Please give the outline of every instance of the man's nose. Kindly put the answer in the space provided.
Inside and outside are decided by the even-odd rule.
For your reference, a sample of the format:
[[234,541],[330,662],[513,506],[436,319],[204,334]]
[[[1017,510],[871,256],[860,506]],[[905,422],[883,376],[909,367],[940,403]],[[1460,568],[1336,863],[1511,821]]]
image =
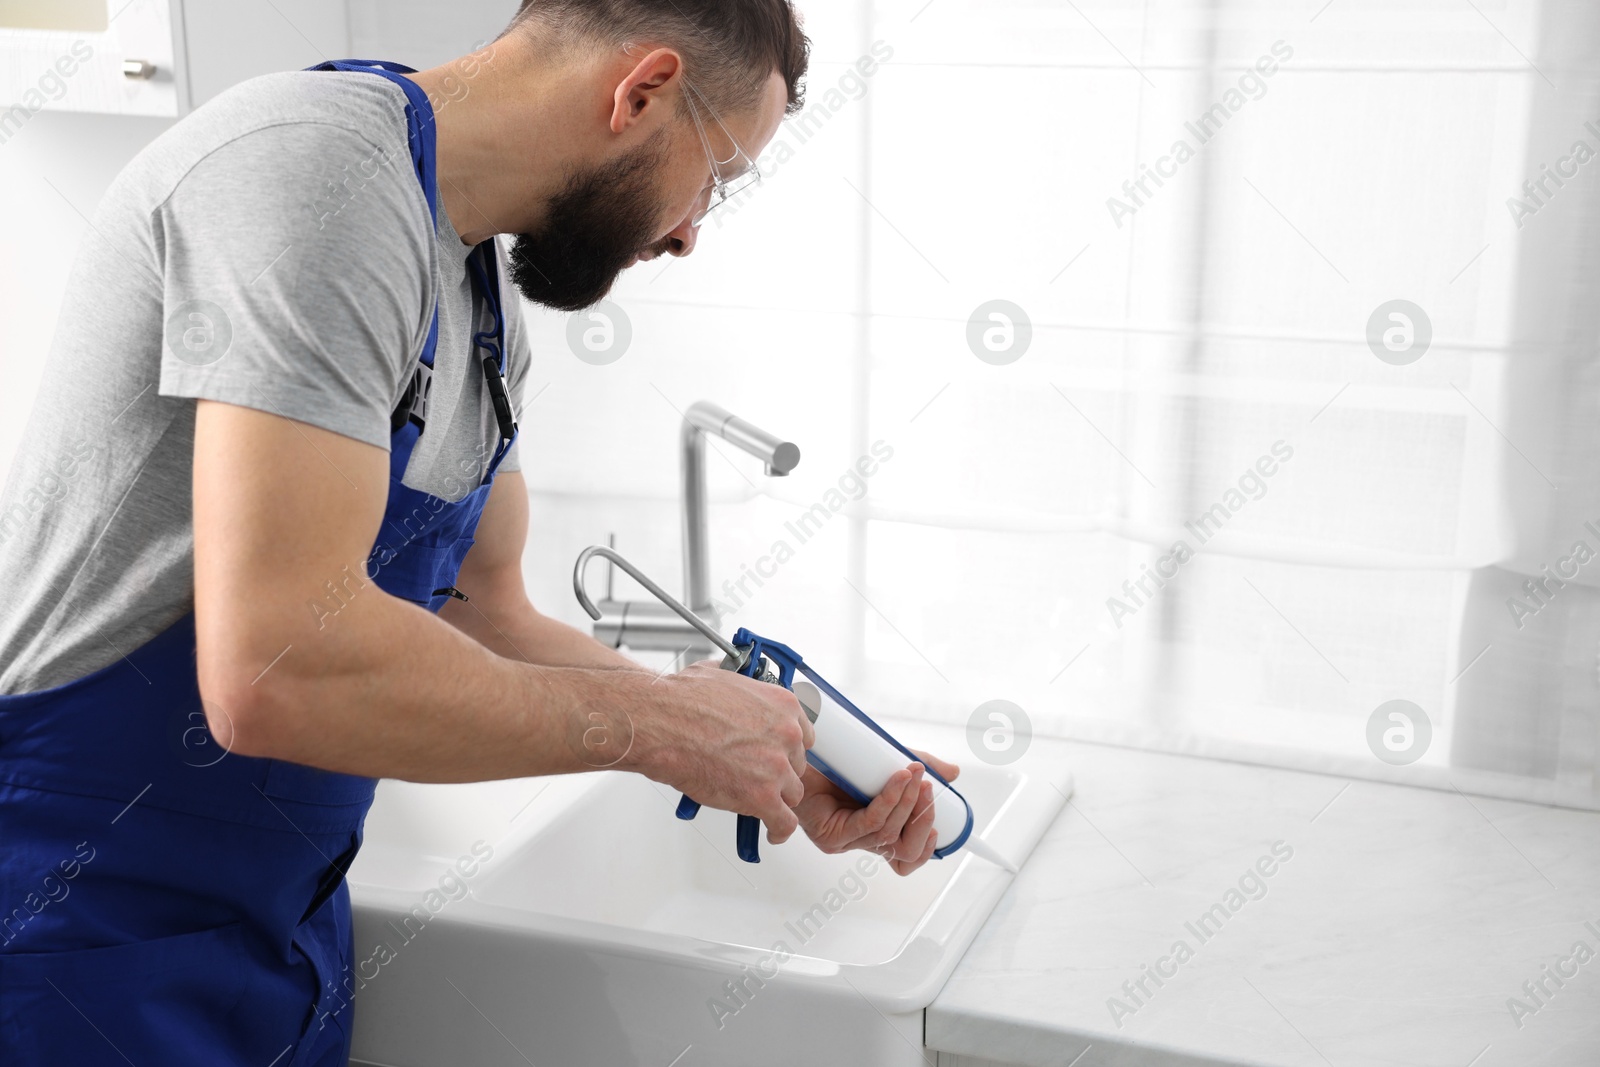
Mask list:
[[697,243],[699,228],[687,218],[680,225],[669,233],[665,239],[666,251],[675,256],[682,257],[692,253]]

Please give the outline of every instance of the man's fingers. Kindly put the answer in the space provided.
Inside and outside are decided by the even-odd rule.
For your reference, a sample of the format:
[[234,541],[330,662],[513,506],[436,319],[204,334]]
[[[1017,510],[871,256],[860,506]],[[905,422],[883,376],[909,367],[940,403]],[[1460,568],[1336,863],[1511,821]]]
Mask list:
[[805,749],[810,750],[815,745],[815,733],[813,724],[802,706],[798,713],[803,736],[802,744]]
[[806,756],[806,748],[797,744],[789,748],[786,754],[791,768],[797,776],[804,776],[809,765]]
[[915,810],[917,802],[921,795],[922,771],[921,766],[913,766],[912,777],[903,790],[901,796],[886,820],[879,834],[879,843],[890,845],[898,841],[905,826]]
[[899,876],[906,876],[923,866],[931,857],[936,847],[936,838],[930,835],[920,854],[913,860],[892,860],[890,865]]
[[943,760],[924,751],[913,749],[913,753],[921,760],[927,764],[947,781],[952,781],[960,774],[960,767],[956,764]]
[[797,775],[805,775],[807,766],[806,752],[814,742],[814,731],[811,724],[798,700],[789,693],[785,693],[793,707],[796,724],[800,727],[796,736],[784,739],[787,757],[792,767]]
[[[805,786],[798,773],[787,777],[780,789],[780,798],[788,810],[799,805],[805,797]],[[802,759],[802,774],[805,763]]]
[[788,806],[780,806],[773,809],[767,814],[760,816],[767,829],[767,840],[773,845],[781,844],[793,834],[799,825],[798,818]]
[[934,817],[934,782],[924,780],[913,813],[913,819],[925,819],[931,824]]
[[925,781],[907,789],[890,822],[909,807],[909,815],[895,835],[890,837],[888,827],[873,840],[892,858],[909,861],[919,855],[932,832],[933,815],[931,784]]
[[893,812],[909,788],[913,778],[910,771],[896,771],[882,790],[867,806],[851,813],[846,824],[855,839],[851,844],[855,846],[862,842],[878,842]]
[[934,815],[932,783],[923,782],[913,815],[902,832],[896,854],[905,859],[913,859],[921,854],[934,835],[933,829]]
[[925,864],[931,858],[936,846],[936,838],[931,833],[920,851],[908,859],[891,861],[891,865],[898,875],[905,876],[910,874]]

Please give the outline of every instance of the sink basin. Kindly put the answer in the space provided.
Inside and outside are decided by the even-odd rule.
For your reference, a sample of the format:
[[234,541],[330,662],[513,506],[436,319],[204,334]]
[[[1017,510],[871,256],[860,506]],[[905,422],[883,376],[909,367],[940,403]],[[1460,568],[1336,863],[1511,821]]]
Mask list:
[[[1014,875],[963,851],[902,878],[867,852],[823,855],[800,834],[780,847],[763,843],[760,865],[737,860],[733,814],[706,809],[691,823],[674,818],[677,794],[636,774],[596,772],[581,775],[444,786],[383,781],[367,824],[366,843],[349,876],[355,915],[355,1063],[385,1067],[523,1064],[551,1067],[746,1065],[811,1061],[887,1065],[923,1063],[922,1017]],[[957,786],[974,806],[977,835],[1019,867],[1070,796],[1071,779],[966,760]],[[966,752],[963,730],[923,724],[885,724],[909,744],[938,752]]]

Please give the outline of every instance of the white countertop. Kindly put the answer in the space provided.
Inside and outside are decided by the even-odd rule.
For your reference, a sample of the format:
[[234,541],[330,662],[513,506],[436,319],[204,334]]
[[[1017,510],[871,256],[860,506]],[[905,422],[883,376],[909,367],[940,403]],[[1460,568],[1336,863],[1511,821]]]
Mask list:
[[[1049,744],[1049,758],[1062,751],[1078,782],[1071,804],[1048,832],[926,1015],[926,1045],[940,1051],[1040,1067],[1187,1067],[1210,1063],[1278,1067],[1597,1067],[1600,1063],[1600,814],[1306,773],[1078,743]],[[1226,896],[1276,841],[1293,854],[1247,895]],[[1238,907],[1199,938],[1190,925],[1216,903]],[[1157,965],[1171,976],[1134,987],[1138,1002],[1123,990]],[[1564,959],[1569,976],[1559,988],[1542,970]],[[1537,1004],[1522,987],[1543,978],[1550,995]],[[1507,1000],[1513,997],[1538,1010],[1514,1019]],[[1597,955],[1580,964],[1571,954],[1580,940]],[[1193,953],[1180,965],[1170,954],[1181,939]],[[1133,1010],[1114,1020],[1109,998]]]

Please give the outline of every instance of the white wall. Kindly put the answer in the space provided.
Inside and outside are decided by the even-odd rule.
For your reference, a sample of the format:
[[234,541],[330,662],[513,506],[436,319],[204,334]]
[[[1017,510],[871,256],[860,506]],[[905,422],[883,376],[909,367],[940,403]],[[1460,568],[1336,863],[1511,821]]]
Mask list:
[[170,125],[169,121],[144,118],[54,113],[46,111],[32,117],[18,133],[0,147],[0,203],[5,204],[5,227],[0,233],[0,383],[0,470],[8,469],[21,437],[55,328],[71,263],[97,203],[118,172],[142,147]]

